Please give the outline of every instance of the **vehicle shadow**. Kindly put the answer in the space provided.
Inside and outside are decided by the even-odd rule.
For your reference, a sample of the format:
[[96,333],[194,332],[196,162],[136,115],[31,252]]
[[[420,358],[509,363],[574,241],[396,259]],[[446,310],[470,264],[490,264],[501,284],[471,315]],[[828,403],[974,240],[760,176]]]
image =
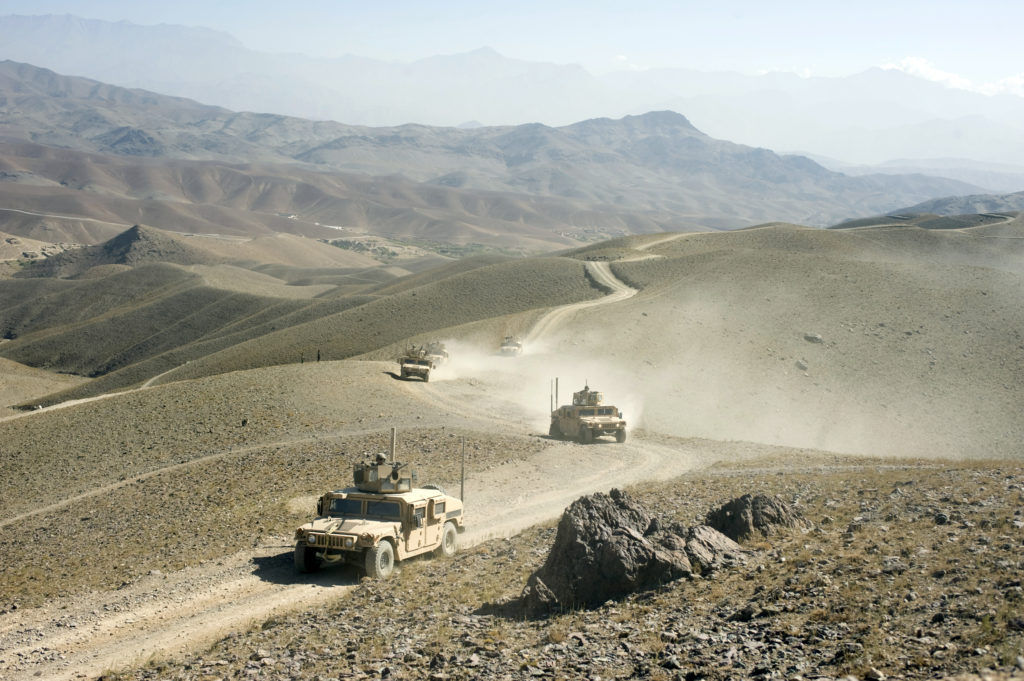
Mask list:
[[[584,444],[577,439],[558,436],[554,436],[544,433],[540,433],[537,437],[554,442],[561,442],[569,444]],[[584,445],[588,447],[610,445],[616,445],[621,444],[612,439],[600,438]]]
[[363,572],[353,565],[328,565],[313,573],[300,573],[295,570],[294,561],[294,555],[292,550],[287,550],[277,554],[253,557],[253,574],[262,580],[270,583],[282,585],[301,584],[312,584],[325,586],[354,585],[359,584],[363,576]]

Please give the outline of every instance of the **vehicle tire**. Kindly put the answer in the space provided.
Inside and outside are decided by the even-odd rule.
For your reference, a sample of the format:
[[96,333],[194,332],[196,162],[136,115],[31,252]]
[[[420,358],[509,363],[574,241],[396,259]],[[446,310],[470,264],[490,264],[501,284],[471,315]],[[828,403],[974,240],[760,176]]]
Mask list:
[[365,568],[367,576],[374,579],[386,579],[391,575],[394,569],[394,550],[390,542],[386,540],[381,540],[378,544],[367,551],[365,559]]
[[295,546],[294,557],[295,571],[301,573],[311,573],[319,571],[320,567],[320,563],[316,553],[316,549],[312,547],[306,546],[304,542],[298,541]]
[[425,382],[429,382],[429,374],[425,375],[424,374],[423,381]]
[[446,557],[450,557],[454,556],[457,550],[457,532],[455,524],[451,522],[446,522],[443,528],[441,538],[441,545],[439,550],[440,554]]
[[623,429],[616,431],[615,438],[618,443],[624,443],[626,440],[626,431]]
[[443,494],[447,494],[442,486],[435,484],[425,484],[421,489],[426,489],[435,490]]
[[561,430],[556,421],[552,420],[549,429],[549,437],[560,439],[562,436]]
[[593,442],[593,432],[589,429],[585,427],[581,427],[579,434],[579,442],[585,444],[589,444]]

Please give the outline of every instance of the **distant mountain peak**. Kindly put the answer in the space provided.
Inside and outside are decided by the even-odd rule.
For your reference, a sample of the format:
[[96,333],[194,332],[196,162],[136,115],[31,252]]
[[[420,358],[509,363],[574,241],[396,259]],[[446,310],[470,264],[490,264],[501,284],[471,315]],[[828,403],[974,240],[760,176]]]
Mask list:
[[567,126],[570,129],[623,129],[643,133],[651,133],[662,134],[667,132],[705,135],[698,129],[683,115],[671,110],[649,112],[637,115],[629,115],[619,119],[606,118],[606,117],[591,119]]
[[659,111],[651,111],[643,114],[625,117],[623,121],[635,121],[651,127],[671,126],[672,127],[683,127],[688,128],[694,131],[699,131],[685,116],[677,112],[670,110],[663,110]]

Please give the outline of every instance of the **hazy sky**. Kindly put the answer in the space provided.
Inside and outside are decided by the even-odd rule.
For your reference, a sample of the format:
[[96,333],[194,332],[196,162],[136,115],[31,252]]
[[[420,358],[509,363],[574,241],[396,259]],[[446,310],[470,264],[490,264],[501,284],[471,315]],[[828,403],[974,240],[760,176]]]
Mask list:
[[992,91],[1005,88],[1024,95],[1024,3],[1019,0],[819,0],[685,0],[676,2],[644,0],[520,0],[498,4],[479,0],[358,0],[201,0],[0,0],[0,14],[68,13],[89,18],[145,24],[165,23],[208,27],[228,32],[253,49],[331,57],[351,54],[395,61],[409,61],[437,54],[451,54],[488,46],[511,58],[579,65],[596,74],[631,68],[681,67],[702,70],[729,70],[752,74],[774,69],[822,76],[847,75],[875,66],[899,65],[912,73],[962,87]]

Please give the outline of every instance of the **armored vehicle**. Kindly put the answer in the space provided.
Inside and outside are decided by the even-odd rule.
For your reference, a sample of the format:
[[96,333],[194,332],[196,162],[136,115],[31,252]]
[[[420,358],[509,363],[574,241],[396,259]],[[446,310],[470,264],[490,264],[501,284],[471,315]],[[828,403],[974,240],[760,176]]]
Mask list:
[[428,354],[426,350],[423,346],[418,347],[410,346],[402,356],[398,360],[400,367],[400,376],[404,379],[412,377],[420,378],[425,381],[429,381],[430,372],[436,365],[434,357]]
[[574,392],[572,405],[562,405],[551,413],[550,436],[557,437],[575,438],[582,443],[592,443],[597,436],[614,435],[617,442],[626,442],[626,423],[621,412],[614,406],[602,404],[603,398],[602,393],[590,390],[586,385],[583,390]]
[[433,361],[435,366],[439,366],[449,359],[449,355],[444,343],[437,341],[432,341],[423,348],[426,355]]
[[518,337],[512,336],[506,336],[503,341],[499,351],[502,356],[508,356],[512,357],[520,355],[523,350],[523,346],[522,342]]
[[298,572],[315,572],[325,564],[359,563],[370,578],[387,578],[392,573],[396,562],[415,556],[431,553],[453,556],[457,546],[457,534],[465,530],[462,500],[447,495],[437,486],[413,487],[417,475],[407,464],[389,463],[382,453],[375,460],[356,464],[353,473],[355,486],[325,493],[318,499],[316,519],[298,528],[295,534],[294,566]]

